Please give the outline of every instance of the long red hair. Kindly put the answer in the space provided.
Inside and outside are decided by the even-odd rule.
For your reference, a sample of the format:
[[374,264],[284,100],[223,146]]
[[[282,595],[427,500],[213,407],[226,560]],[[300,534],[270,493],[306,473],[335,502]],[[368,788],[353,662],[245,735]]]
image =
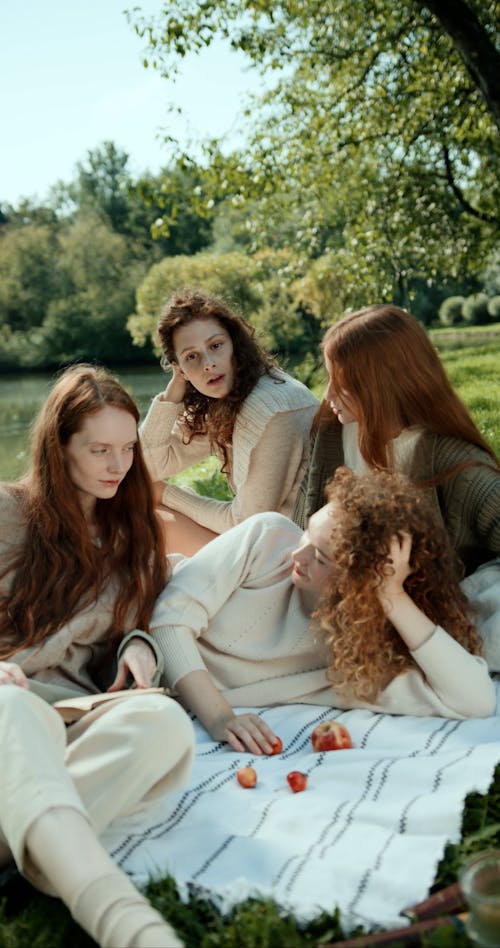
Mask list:
[[[373,305],[348,315],[328,329],[322,341],[322,348],[329,365],[333,386],[339,393],[348,392],[359,427],[359,449],[368,466],[382,469],[392,466],[387,448],[396,431],[412,426],[419,426],[431,432],[464,440],[481,448],[489,455],[495,467],[499,466],[498,459],[479,431],[466,407],[453,389],[437,353],[423,328],[411,314],[394,305]],[[319,415],[320,420],[327,420],[329,409],[323,401]],[[449,475],[459,472],[457,467]]]
[[147,632],[155,600],[167,581],[167,565],[163,535],[155,513],[151,480],[143,458],[140,442],[135,446],[133,463],[113,499],[96,501],[95,515],[102,541],[101,550],[93,545],[83,513],[65,464],[64,448],[73,434],[79,431],[85,418],[110,405],[130,413],[138,424],[139,413],[134,401],[120,383],[104,369],[82,364],[67,369],[57,380],[33,426],[31,448],[31,470],[25,479],[8,487],[19,499],[20,507],[27,524],[26,531],[13,559],[2,567],[2,578],[12,571],[8,594],[0,600],[0,657],[5,658],[21,648],[43,642],[81,609],[93,602],[111,579],[117,588],[111,620],[110,638],[114,640],[136,626]]

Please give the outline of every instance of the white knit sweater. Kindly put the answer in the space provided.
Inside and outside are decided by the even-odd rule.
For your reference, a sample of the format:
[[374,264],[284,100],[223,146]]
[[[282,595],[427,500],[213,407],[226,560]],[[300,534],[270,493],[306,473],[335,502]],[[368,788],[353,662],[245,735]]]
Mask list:
[[175,567],[173,577],[159,598],[150,627],[164,662],[166,681],[170,687],[191,671],[205,669],[233,707],[255,707],[294,702],[328,705],[341,708],[360,707],[397,714],[432,715],[455,718],[488,716],[494,712],[495,694],[485,661],[470,654],[442,629],[438,627],[430,639],[412,653],[418,666],[394,678],[373,704],[336,694],[326,679],[326,654],[311,630],[309,613],[303,603],[301,593],[291,584],[291,555],[303,532],[286,517],[273,513],[255,515],[207,545],[192,558],[183,560]]
[[[243,404],[236,418],[230,455],[228,480],[236,496],[230,501],[221,501],[201,496],[188,488],[167,484],[163,496],[163,503],[217,533],[221,533],[256,512],[274,510],[287,515],[291,514],[296,494],[307,464],[310,428],[319,404],[311,392],[301,383],[282,372],[274,372],[280,381],[266,375],[262,376]],[[213,453],[208,436],[196,436],[187,444],[182,420],[183,406],[163,400],[156,396],[139,431],[147,465],[154,480],[171,477]]]

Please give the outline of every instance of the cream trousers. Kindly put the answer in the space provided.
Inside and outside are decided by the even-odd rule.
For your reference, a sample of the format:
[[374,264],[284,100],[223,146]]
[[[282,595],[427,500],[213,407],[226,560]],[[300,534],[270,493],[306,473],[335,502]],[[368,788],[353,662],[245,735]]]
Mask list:
[[[22,873],[41,890],[51,894],[51,889],[40,870],[32,864],[26,851],[26,833],[37,818],[54,807],[70,807],[82,813],[99,835],[114,818],[145,810],[161,797],[187,781],[194,756],[194,731],[188,715],[174,700],[162,695],[138,695],[104,704],[67,728],[54,709],[39,697],[16,685],[1,685],[0,690],[0,856],[10,853]],[[75,853],[75,859],[82,858],[82,854]]]

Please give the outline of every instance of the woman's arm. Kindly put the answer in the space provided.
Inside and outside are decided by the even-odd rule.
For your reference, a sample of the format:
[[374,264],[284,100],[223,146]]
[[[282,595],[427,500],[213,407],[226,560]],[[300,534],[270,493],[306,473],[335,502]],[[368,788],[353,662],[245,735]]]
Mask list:
[[[280,511],[289,501],[290,513],[300,478],[300,471],[305,452],[301,411],[280,412],[271,418],[263,430],[259,440],[252,448],[246,476],[240,484],[236,484],[236,495],[232,501],[221,501],[201,496],[176,485],[167,485],[162,501],[170,508],[184,514],[215,533],[222,533],[256,513],[270,511]],[[236,436],[233,445],[233,466],[236,466],[238,444]]]
[[193,712],[214,740],[227,742],[237,752],[249,751],[253,754],[271,754],[273,745],[276,741],[276,735],[259,715],[248,713],[236,715],[233,709],[216,687],[207,671],[198,670],[189,673],[178,681],[176,688],[180,701],[185,708]]
[[408,647],[421,670],[426,684],[453,713],[465,717],[482,717],[495,713],[496,697],[494,686],[488,673],[486,662],[478,656],[472,655],[441,627],[435,625],[416,605],[402,586],[410,571],[411,536],[404,535],[401,539],[394,537],[390,549],[390,561],[387,573],[378,593],[384,612]]
[[[153,481],[158,481],[177,474],[193,464],[208,457],[212,453],[208,437],[201,435],[196,435],[189,444],[185,443],[187,439],[185,431],[179,416],[181,406],[177,403],[165,400],[165,392],[154,398],[139,431],[144,457]],[[169,501],[165,498],[164,502],[168,505]]]

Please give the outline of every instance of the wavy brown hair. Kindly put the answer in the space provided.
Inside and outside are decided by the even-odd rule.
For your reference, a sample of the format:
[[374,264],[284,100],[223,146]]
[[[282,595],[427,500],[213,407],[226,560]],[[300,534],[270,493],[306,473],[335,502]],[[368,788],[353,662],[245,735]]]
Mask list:
[[[464,440],[483,449],[490,456],[493,467],[500,468],[498,459],[479,431],[467,409],[452,387],[437,353],[423,328],[411,314],[394,305],[373,305],[348,315],[328,329],[321,343],[325,358],[330,362],[333,387],[340,393],[344,390],[348,393],[359,427],[359,445],[361,454],[368,465],[374,468],[390,468],[393,460],[388,454],[388,446],[395,433],[410,426],[419,426],[431,432]],[[316,418],[316,424],[331,417],[331,411],[324,401]],[[446,473],[446,477],[452,476],[472,462],[465,462]]]
[[184,400],[184,424],[188,433],[188,444],[196,434],[208,434],[211,444],[219,449],[223,460],[223,471],[227,466],[227,446],[231,444],[236,418],[245,400],[263,374],[272,375],[277,366],[276,361],[255,341],[255,329],[239,315],[235,314],[221,299],[208,296],[200,292],[187,289],[180,293],[174,294],[163,311],[158,324],[158,334],[163,352],[162,365],[166,371],[171,363],[179,363],[175,351],[175,333],[177,329],[199,319],[215,319],[230,336],[233,348],[234,382],[231,392],[222,399],[214,399],[202,394],[187,380]]
[[31,470],[24,480],[7,487],[18,499],[27,524],[26,533],[12,560],[2,569],[2,579],[12,570],[9,592],[0,599],[0,657],[5,659],[21,648],[42,642],[76,614],[95,600],[110,580],[118,585],[110,626],[110,638],[113,642],[123,634],[126,625],[148,631],[155,600],[167,581],[167,566],[163,533],[155,513],[151,480],[143,458],[140,442],[135,446],[133,464],[111,500],[96,500],[95,515],[102,541],[101,550],[94,546],[65,463],[64,449],[72,435],[79,431],[85,419],[109,405],[130,413],[138,424],[139,413],[134,401],[120,383],[103,368],[80,364],[67,369],[55,383],[32,429]]
[[403,475],[380,471],[359,475],[343,467],[338,469],[327,487],[328,500],[335,506],[332,512],[332,577],[313,618],[321,630],[328,649],[328,676],[337,691],[350,692],[367,701],[374,701],[381,690],[396,676],[417,666],[406,644],[385,615],[377,594],[388,562],[391,538],[408,532],[412,537],[411,572],[403,584],[406,592],[431,621],[441,626],[473,655],[481,653],[481,641],[470,614],[470,607],[456,580],[456,561],[447,534],[429,495]]

